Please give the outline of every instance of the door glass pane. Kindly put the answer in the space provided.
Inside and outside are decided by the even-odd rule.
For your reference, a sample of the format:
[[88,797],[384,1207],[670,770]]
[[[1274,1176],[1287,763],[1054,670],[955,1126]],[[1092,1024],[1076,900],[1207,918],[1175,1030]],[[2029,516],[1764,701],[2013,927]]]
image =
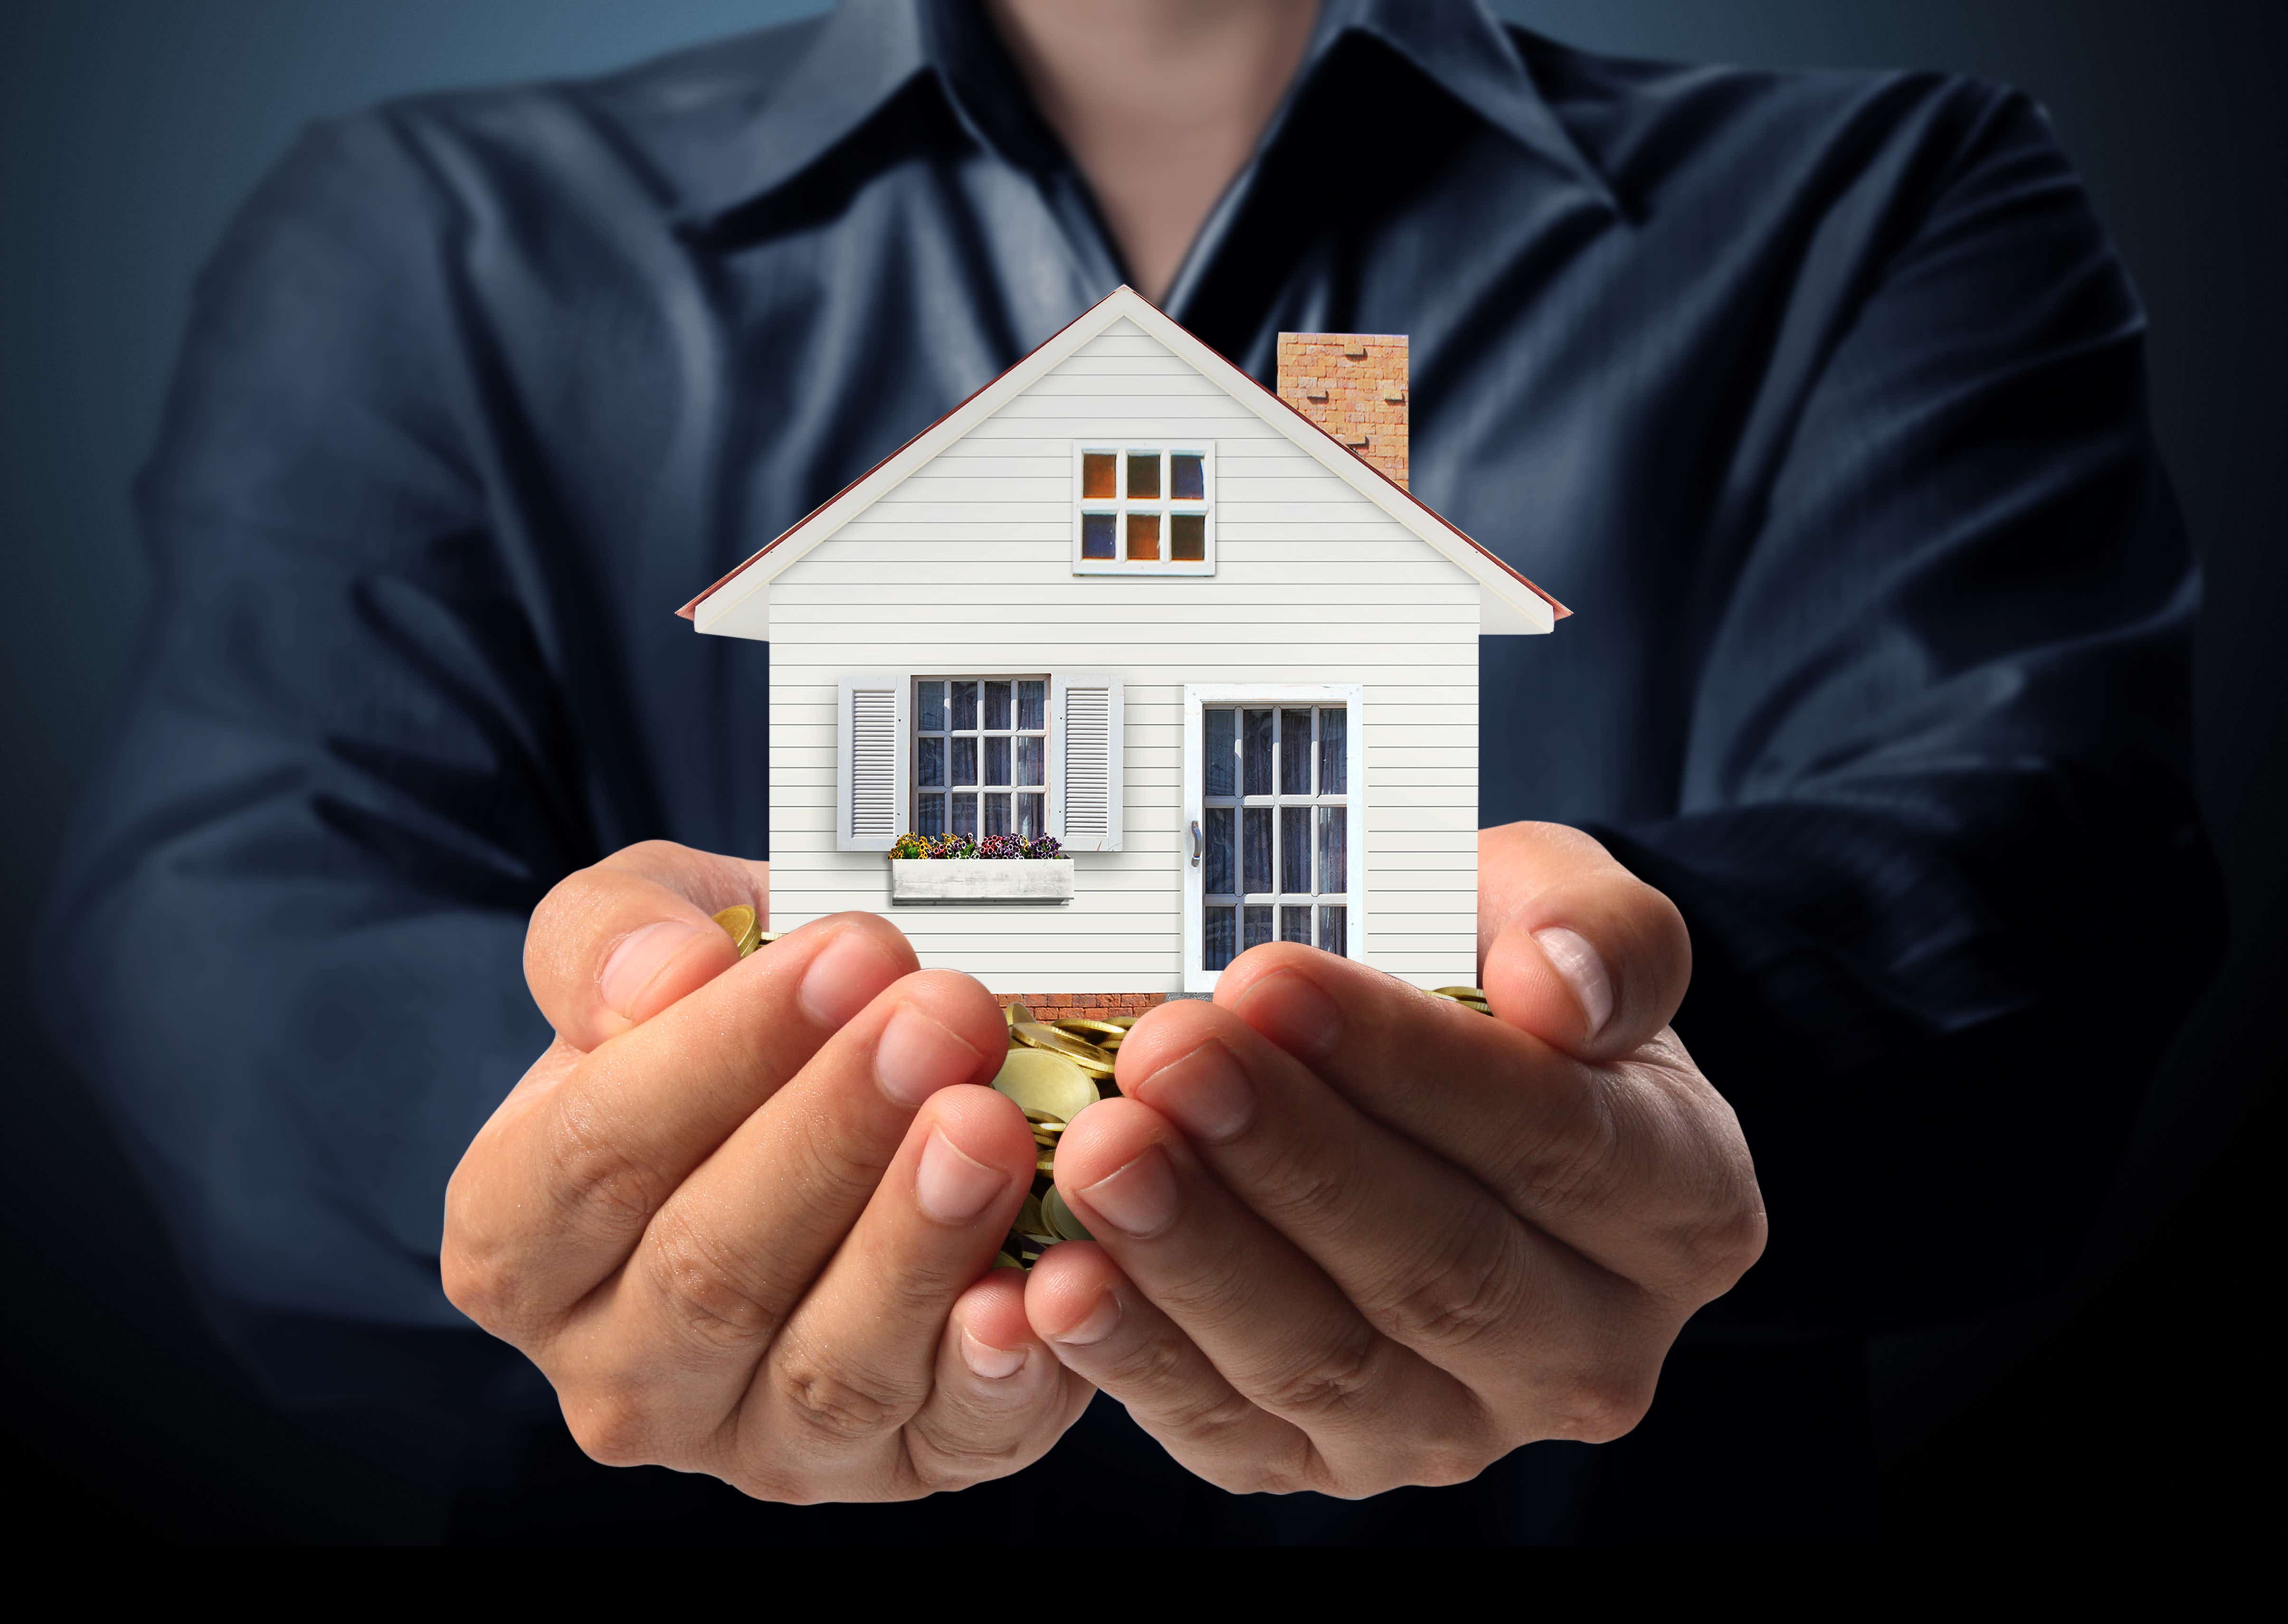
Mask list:
[[1127,557],[1131,560],[1157,560],[1160,557],[1160,517],[1156,512],[1139,513],[1131,512],[1126,518]]
[[1021,729],[1039,731],[1045,727],[1045,683],[1037,680],[1018,682],[1018,714],[1016,725]]
[[1347,892],[1350,888],[1347,861],[1347,808],[1323,806],[1317,809],[1318,824],[1319,889],[1322,892],[1337,893]]
[[1084,513],[1082,517],[1083,530],[1082,551],[1084,558],[1110,560],[1116,559],[1116,516],[1111,513]]
[[1111,500],[1116,498],[1116,458],[1111,452],[1083,454],[1082,495],[1085,500]]
[[1038,836],[1045,832],[1045,796],[1041,794],[1020,794],[1016,798],[1018,820],[1016,833],[1029,837]]
[[1279,792],[1283,795],[1311,795],[1311,711],[1307,709],[1283,709],[1279,716]]
[[1280,891],[1290,894],[1312,892],[1312,808],[1306,806],[1280,808]]
[[1272,939],[1274,908],[1268,906],[1248,906],[1243,908],[1243,947],[1251,947],[1269,942]]
[[957,681],[951,684],[951,727],[957,731],[974,731],[978,725],[978,684],[974,681]]
[[977,833],[977,796],[973,794],[959,794],[951,796],[952,809],[952,833],[974,836]]
[[1045,752],[1046,741],[1039,736],[1021,736],[1016,741],[1016,782],[1021,785],[1038,786],[1045,783]]
[[989,737],[984,740],[985,752],[985,784],[991,786],[1007,786],[1011,781],[1011,740],[1006,737]]
[[1272,712],[1268,709],[1251,709],[1243,712],[1243,793],[1251,796],[1272,794]]
[[1201,455],[1177,453],[1171,457],[1171,497],[1179,500],[1205,500],[1204,459]]
[[1272,808],[1245,808],[1243,813],[1243,891],[1250,893],[1267,893],[1273,889]]
[[1330,905],[1319,907],[1319,947],[1324,951],[1342,956],[1347,956],[1347,907]]
[[1156,500],[1160,495],[1160,457],[1157,452],[1131,453],[1126,459],[1128,485],[1126,495],[1129,500]]
[[1234,810],[1230,808],[1208,808],[1204,814],[1204,894],[1229,895],[1235,893],[1234,852]]
[[918,798],[918,833],[933,836],[945,832],[945,795],[941,793],[923,794]]
[[984,685],[984,720],[982,725],[985,729],[1005,731],[1011,727],[1011,685],[1008,681],[986,682]]
[[989,794],[984,796],[985,825],[983,833],[989,836],[1010,833],[1010,797],[1005,794]]
[[954,786],[974,785],[978,782],[977,739],[957,736],[950,741],[950,781]]
[[918,685],[918,730],[923,732],[944,732],[946,727],[945,685],[941,682],[931,681]]
[[1281,920],[1280,937],[1281,941],[1312,945],[1312,908],[1306,907],[1283,907],[1280,910]]
[[1170,558],[1178,561],[1205,561],[1204,517],[1200,515],[1174,514],[1170,519]]
[[1328,708],[1318,711],[1320,735],[1320,795],[1347,794],[1347,711],[1339,708]]
[[942,787],[945,783],[945,741],[941,738],[924,737],[918,741],[918,786],[928,788]]
[[1212,708],[1204,713],[1204,793],[1213,797],[1234,795],[1234,767],[1235,711]]
[[1219,970],[1228,965],[1235,954],[1235,910],[1231,906],[1210,907],[1205,909],[1203,949],[1203,969],[1209,971]]

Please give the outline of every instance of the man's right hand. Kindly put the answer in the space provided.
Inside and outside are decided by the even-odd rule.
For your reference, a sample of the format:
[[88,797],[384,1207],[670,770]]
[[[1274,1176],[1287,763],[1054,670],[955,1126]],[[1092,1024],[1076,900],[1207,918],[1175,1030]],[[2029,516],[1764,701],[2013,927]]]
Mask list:
[[445,1291],[457,1308],[530,1357],[552,1382],[575,1438],[598,1461],[708,1472],[759,1498],[795,1502],[907,1499],[1016,1471],[1045,1454],[1093,1395],[1028,1327],[1021,1274],[990,1265],[1030,1183],[1037,1150],[1020,1110],[989,1087],[1007,1043],[1002,1015],[977,981],[949,971],[921,971],[903,935],[875,915],[843,914],[804,927],[742,962],[710,915],[738,902],[767,917],[767,867],[647,842],[564,880],[535,912],[525,954],[528,985],[558,1035],[473,1142],[449,1186],[442,1260]]

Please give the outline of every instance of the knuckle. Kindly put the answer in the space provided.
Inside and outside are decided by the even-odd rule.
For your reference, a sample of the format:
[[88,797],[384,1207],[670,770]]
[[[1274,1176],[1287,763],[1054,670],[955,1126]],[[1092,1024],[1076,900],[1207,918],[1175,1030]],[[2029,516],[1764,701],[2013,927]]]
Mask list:
[[709,1232],[671,1202],[647,1228],[644,1244],[647,1271],[672,1325],[702,1353],[719,1354],[747,1349],[771,1335],[779,1321],[768,1285],[746,1267]]
[[1378,1338],[1352,1340],[1317,1358],[1269,1377],[1262,1385],[1262,1406],[1307,1426],[1311,1422],[1347,1418],[1366,1405],[1381,1375],[1381,1343]]
[[566,1397],[561,1402],[564,1416],[574,1440],[585,1455],[600,1464],[612,1467],[630,1467],[654,1463],[654,1436],[649,1419],[640,1401],[624,1390],[615,1388],[579,1398]]
[[653,1182],[648,1171],[622,1150],[586,1112],[570,1107],[554,1113],[549,1135],[548,1162],[558,1202],[567,1210],[596,1220],[607,1232],[633,1233],[649,1221],[654,1202]]
[[1515,1322],[1524,1271],[1514,1252],[1522,1241],[1506,1224],[1490,1226],[1448,1246],[1409,1274],[1410,1283],[1382,1316],[1398,1340],[1420,1348],[1462,1349]]
[[1639,1374],[1616,1365],[1600,1364],[1576,1370],[1549,1395],[1549,1437],[1593,1444],[1610,1443],[1633,1430],[1648,1413],[1652,1385]]
[[922,1383],[857,1365],[831,1366],[804,1346],[789,1348],[772,1364],[771,1382],[780,1405],[790,1414],[798,1429],[812,1441],[838,1447],[878,1439],[905,1424],[918,1410],[926,1394]]
[[1009,1475],[1029,1462],[1035,1453],[1029,1437],[1020,1432],[993,1441],[949,1427],[926,1409],[906,1426],[903,1433],[910,1472],[922,1493],[952,1492]]

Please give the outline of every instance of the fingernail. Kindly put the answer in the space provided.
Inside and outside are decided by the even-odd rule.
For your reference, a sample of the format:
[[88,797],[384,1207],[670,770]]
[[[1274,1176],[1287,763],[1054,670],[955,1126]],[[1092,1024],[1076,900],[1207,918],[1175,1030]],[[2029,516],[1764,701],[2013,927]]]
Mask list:
[[814,1023],[830,1029],[838,1029],[898,978],[898,968],[881,949],[858,931],[845,931],[822,949],[807,969],[798,992],[798,1002]]
[[963,1224],[973,1219],[1007,1187],[1008,1175],[970,1157],[955,1146],[941,1130],[933,1129],[922,1153],[916,1175],[916,1192],[920,1204],[929,1216],[945,1224]]
[[1108,1176],[1078,1192],[1088,1206],[1115,1229],[1135,1238],[1146,1238],[1166,1228],[1176,1216],[1178,1191],[1172,1169],[1164,1153],[1154,1145]]
[[598,992],[610,1008],[632,1020],[640,995],[700,931],[682,921],[663,920],[641,927],[621,939],[606,960],[598,978]]
[[959,1343],[963,1361],[976,1375],[989,1380],[1005,1380],[1022,1369],[1029,1357],[1029,1351],[1003,1349],[982,1342],[965,1327]]
[[1249,988],[1237,1008],[1251,1025],[1297,1058],[1311,1059],[1328,1052],[1339,1035],[1340,1017],[1335,1003],[1315,982],[1297,971],[1279,970]]
[[1609,1022],[1614,1010],[1614,989],[1604,963],[1593,946],[1577,932],[1562,927],[1547,927],[1533,934],[1552,965],[1572,989],[1585,1013],[1588,1037],[1594,1038]]
[[1100,1342],[1110,1335],[1116,1327],[1122,1317],[1120,1304],[1115,1293],[1108,1287],[1103,1293],[1097,1305],[1083,1320],[1055,1339],[1061,1343],[1072,1346],[1084,1346]]
[[981,1058],[978,1051],[941,1023],[910,1004],[902,1004],[894,1012],[878,1042],[875,1059],[875,1077],[884,1094],[898,1105],[914,1109],[940,1089],[965,1081],[977,1071]]
[[1193,1137],[1210,1143],[1220,1143],[1236,1137],[1251,1119],[1254,1103],[1253,1087],[1234,1056],[1219,1041],[1212,1040],[1152,1073],[1135,1089],[1137,1097],[1170,1118]]

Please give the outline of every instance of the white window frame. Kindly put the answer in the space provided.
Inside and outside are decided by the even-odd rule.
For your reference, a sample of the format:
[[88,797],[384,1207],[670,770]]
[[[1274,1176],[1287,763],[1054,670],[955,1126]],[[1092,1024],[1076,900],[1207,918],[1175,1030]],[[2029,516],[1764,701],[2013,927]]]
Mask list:
[[[1072,451],[1071,570],[1075,574],[1176,576],[1210,576],[1218,566],[1216,445],[1211,440],[1172,440],[1158,444],[1131,444],[1111,440],[1075,441]],[[1170,516],[1195,513],[1204,518],[1205,558],[1199,560],[1127,560],[1127,518],[1132,509],[1161,514],[1164,555],[1173,546]],[[1114,514],[1116,542],[1124,556],[1113,559],[1089,559],[1083,557],[1084,515],[1106,512]],[[1116,457],[1118,493],[1114,499],[1084,499],[1081,494],[1084,455],[1110,454]],[[1149,453],[1160,457],[1162,496],[1132,503],[1127,497],[1128,456]],[[1199,456],[1203,460],[1203,501],[1179,501],[1172,495],[1172,456]]]
[[[907,678],[906,780],[909,787],[904,810],[906,829],[920,832],[919,797],[924,793],[938,793],[949,796],[946,833],[952,832],[951,796],[960,791],[949,783],[926,789],[920,780],[921,710],[918,693],[920,682],[980,683],[978,728],[965,731],[977,736],[979,781],[965,791],[980,797],[979,828],[972,838],[985,840],[983,795],[1000,793],[1010,796],[1013,826],[1016,817],[1015,796],[1037,792],[1043,798],[1042,835],[1051,832],[1060,792],[1056,783],[1061,764],[1053,741],[1061,737],[1056,723],[1057,677],[1045,670],[1021,673],[933,671],[917,673]],[[1037,788],[1015,784],[1017,739],[1037,733],[1042,740],[1044,783]],[[982,683],[1006,682],[1012,685],[1010,729],[984,728]],[[985,741],[988,735],[1010,738],[1012,784],[1002,788],[985,784]],[[1016,684],[1036,681],[1043,685],[1044,726],[1039,731],[1015,727],[1020,704]],[[931,735],[946,739],[945,774],[950,779],[953,732],[949,709],[947,730]]]
[[[1343,706],[1346,710],[1346,844],[1350,857],[1349,890],[1341,895],[1346,907],[1346,957],[1366,963],[1367,921],[1365,877],[1368,861],[1365,825],[1368,794],[1364,764],[1365,712],[1362,685],[1186,685],[1184,691],[1183,810],[1180,842],[1184,920],[1183,991],[1212,994],[1222,972],[1204,970],[1204,923],[1198,860],[1204,848],[1204,709],[1212,707]],[[1196,844],[1192,832],[1196,826],[1204,831]],[[1332,901],[1335,893],[1323,893],[1321,901]]]

